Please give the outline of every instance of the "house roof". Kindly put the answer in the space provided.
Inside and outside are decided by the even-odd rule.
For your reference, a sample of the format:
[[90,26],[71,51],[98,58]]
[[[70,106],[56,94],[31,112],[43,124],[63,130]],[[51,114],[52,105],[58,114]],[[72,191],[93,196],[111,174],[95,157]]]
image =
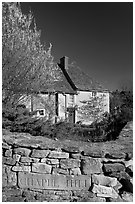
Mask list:
[[68,64],[68,67],[65,69],[59,64],[60,67],[67,80],[70,84],[74,90],[85,91],[108,91],[108,90],[104,88],[101,84],[88,75],[89,74],[84,73],[82,69],[75,64]]

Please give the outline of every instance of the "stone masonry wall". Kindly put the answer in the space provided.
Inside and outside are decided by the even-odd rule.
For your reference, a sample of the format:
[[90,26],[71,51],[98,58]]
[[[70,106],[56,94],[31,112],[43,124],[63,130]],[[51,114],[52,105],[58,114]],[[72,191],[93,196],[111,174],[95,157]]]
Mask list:
[[90,151],[80,150],[78,147],[64,146],[45,141],[48,139],[41,137],[37,137],[34,138],[28,134],[16,133],[9,133],[3,136],[3,142],[2,146],[3,152],[3,174],[2,178],[3,184],[3,201],[8,202],[15,202],[48,201],[77,201],[82,202],[86,201],[93,202],[105,202],[109,201],[113,202],[124,201],[132,201],[133,185],[133,172],[132,157],[125,152],[120,151],[119,153],[112,151],[110,153],[103,151]]

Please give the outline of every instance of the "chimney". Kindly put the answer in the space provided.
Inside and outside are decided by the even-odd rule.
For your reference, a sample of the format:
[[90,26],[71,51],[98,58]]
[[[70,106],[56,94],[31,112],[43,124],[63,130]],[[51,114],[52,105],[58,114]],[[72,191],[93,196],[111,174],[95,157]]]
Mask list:
[[60,59],[60,63],[61,67],[65,69],[66,71],[68,68],[68,62],[69,58],[65,56],[61,58]]

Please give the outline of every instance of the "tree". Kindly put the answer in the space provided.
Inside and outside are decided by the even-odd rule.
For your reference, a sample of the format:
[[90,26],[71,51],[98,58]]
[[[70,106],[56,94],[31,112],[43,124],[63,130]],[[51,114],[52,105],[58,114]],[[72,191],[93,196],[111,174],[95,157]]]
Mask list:
[[105,95],[103,94],[104,95],[94,96],[89,96],[89,99],[87,100],[79,101],[83,104],[82,105],[78,107],[78,112],[80,116],[81,121],[82,120],[93,121],[97,121],[102,118],[101,117],[105,111],[104,110],[105,105],[104,100]]
[[42,45],[40,40],[41,32],[37,30],[36,24],[31,12],[26,15],[22,13],[20,3],[12,2],[3,2],[2,5],[2,83],[3,99],[5,103],[9,102],[13,104],[17,103],[20,97],[25,94],[31,94],[40,92],[43,88],[45,90],[48,86],[50,84],[59,79],[59,73],[57,68],[53,62],[53,57],[51,53],[52,44],[47,50],[45,46],[46,45]]

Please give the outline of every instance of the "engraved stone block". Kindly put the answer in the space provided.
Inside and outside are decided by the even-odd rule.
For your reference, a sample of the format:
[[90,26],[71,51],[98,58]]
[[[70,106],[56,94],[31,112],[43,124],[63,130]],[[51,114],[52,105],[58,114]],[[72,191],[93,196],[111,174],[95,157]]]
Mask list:
[[48,189],[67,190],[79,190],[84,189],[82,190],[87,190],[90,188],[91,184],[91,179],[89,176],[83,175],[79,176],[75,176],[57,175],[45,174],[29,173],[19,172],[18,175],[18,184],[20,188],[40,189]]
[[52,166],[44,163],[33,163],[32,166],[32,172],[46,173],[51,173]]

